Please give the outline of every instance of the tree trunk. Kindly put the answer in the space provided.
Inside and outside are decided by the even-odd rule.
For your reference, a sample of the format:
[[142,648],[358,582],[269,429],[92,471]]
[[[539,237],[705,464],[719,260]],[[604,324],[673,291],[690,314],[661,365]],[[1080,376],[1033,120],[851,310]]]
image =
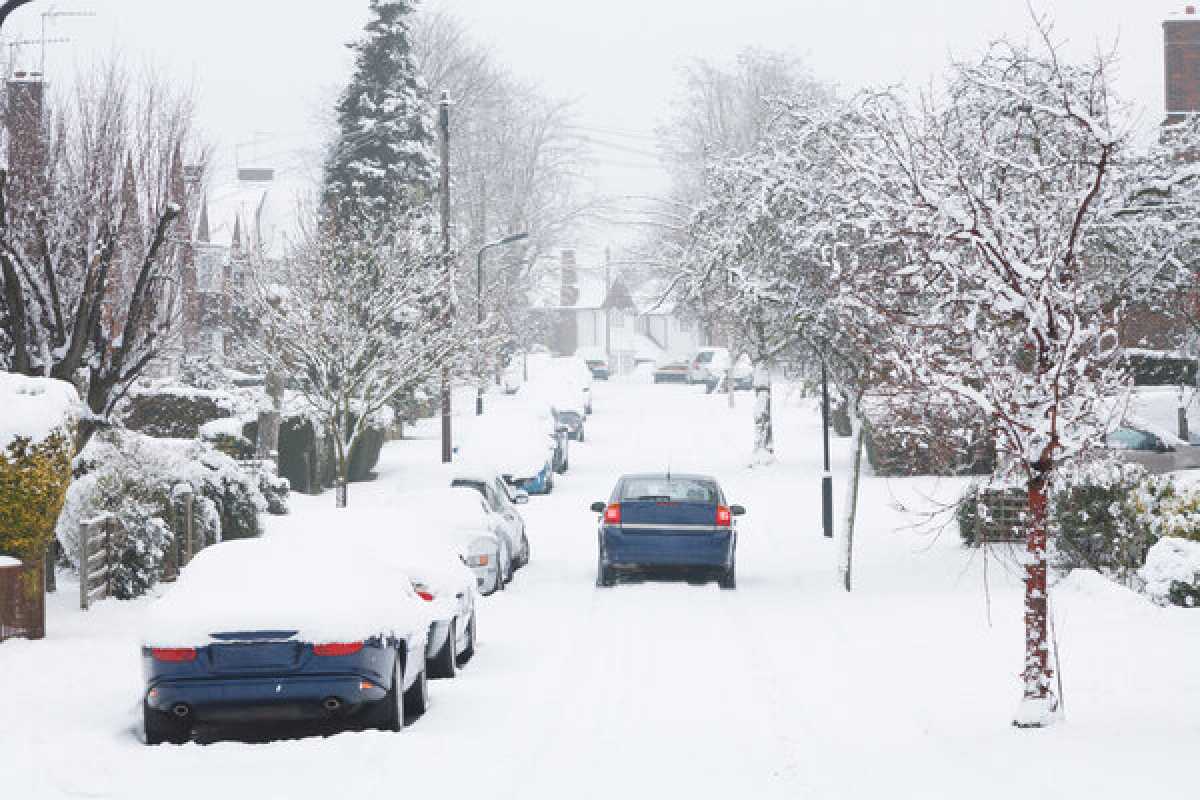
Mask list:
[[1028,502],[1030,517],[1027,533],[1025,592],[1025,662],[1023,675],[1024,693],[1013,724],[1019,727],[1043,727],[1053,723],[1058,711],[1058,699],[1055,693],[1051,666],[1048,630],[1047,543],[1047,504],[1046,475],[1038,474],[1028,483]]
[[754,383],[756,404],[754,414],[755,437],[753,463],[760,465],[768,465],[774,462],[773,427],[771,408],[772,392],[769,371],[765,365],[755,367]]
[[843,576],[844,587],[847,592],[851,591],[852,585],[852,570],[853,538],[860,476],[861,472],[863,443],[865,425],[860,421],[854,437],[854,455],[853,468],[849,485],[846,506],[846,514],[841,569]]

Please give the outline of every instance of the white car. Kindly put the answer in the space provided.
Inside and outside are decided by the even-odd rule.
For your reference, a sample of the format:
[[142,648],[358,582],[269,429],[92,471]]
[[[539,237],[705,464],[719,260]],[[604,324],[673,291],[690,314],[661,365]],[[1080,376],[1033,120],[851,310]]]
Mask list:
[[698,350],[693,356],[689,363],[687,377],[688,384],[707,383],[718,380],[722,371],[727,370],[730,362],[730,354],[728,349],[723,347],[706,347]]
[[436,540],[451,544],[474,574],[479,591],[486,595],[502,589],[512,576],[512,553],[498,517],[492,513],[485,499],[476,491],[466,488],[447,488],[402,493],[397,499],[400,506],[406,511],[405,518],[417,521],[417,530]]
[[490,509],[501,518],[504,531],[509,540],[514,555],[513,566],[517,570],[530,562],[530,548],[525,521],[516,506],[528,503],[529,495],[524,490],[511,487],[496,469],[461,467],[455,472],[451,482],[451,486],[469,488],[478,492],[485,498]]
[[410,528],[399,530],[367,525],[355,528],[345,539],[346,543],[369,551],[377,562],[394,566],[398,573],[407,577],[418,597],[428,603],[432,619],[427,637],[426,652],[426,671],[429,678],[453,678],[460,666],[466,664],[473,656],[477,639],[475,600],[477,593],[477,578],[450,542],[431,539]]

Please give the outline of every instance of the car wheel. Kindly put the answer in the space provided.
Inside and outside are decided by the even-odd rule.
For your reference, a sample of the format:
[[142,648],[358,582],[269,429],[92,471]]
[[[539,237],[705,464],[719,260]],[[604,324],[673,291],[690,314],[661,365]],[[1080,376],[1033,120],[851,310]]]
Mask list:
[[585,441],[585,434],[583,428],[581,428],[578,437],[578,441],[582,443],[583,442]]
[[400,672],[394,663],[391,686],[384,698],[368,707],[365,719],[365,727],[388,731],[398,732],[403,730],[404,712],[403,707],[402,680]]
[[465,665],[473,658],[475,651],[477,632],[476,613],[473,611],[467,626],[467,644],[462,653],[458,656],[457,663],[459,667]]
[[427,710],[429,705],[428,684],[426,672],[423,668],[412,686],[403,693],[403,711],[405,723],[409,723],[423,715]]
[[604,563],[602,559],[598,557],[597,568],[597,576],[596,583],[597,587],[608,588],[615,585],[615,577],[613,569]]
[[531,554],[531,550],[529,542],[523,531],[522,535],[523,551],[521,562],[522,567],[527,566],[530,562]]
[[726,590],[731,590],[736,589],[736,566],[735,563],[722,572],[718,579],[718,584],[721,589]]
[[446,641],[433,658],[426,664],[430,679],[438,679],[455,678],[457,671],[456,648],[457,632],[456,621],[452,619],[449,624]]
[[503,591],[506,585],[504,574],[504,568],[503,549],[497,549],[496,560],[497,566],[495,584],[492,592]]
[[191,738],[191,726],[189,722],[180,719],[172,714],[154,709],[144,702],[143,707],[143,721],[145,744],[150,745],[156,745],[164,743],[177,744],[184,744]]

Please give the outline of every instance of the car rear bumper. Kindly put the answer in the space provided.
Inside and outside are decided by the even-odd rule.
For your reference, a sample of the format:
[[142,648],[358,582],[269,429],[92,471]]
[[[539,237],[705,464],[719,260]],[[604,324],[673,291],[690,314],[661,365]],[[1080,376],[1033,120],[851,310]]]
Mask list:
[[687,567],[728,567],[733,563],[735,544],[735,535],[732,531],[673,533],[661,533],[645,531],[625,532],[618,528],[605,528],[603,534],[603,560],[607,566],[617,568],[678,566]]
[[[180,681],[163,681],[149,688],[146,697],[146,704],[157,711],[171,712],[180,707],[187,708],[186,718],[194,722],[242,722],[323,719],[335,714],[352,713],[366,704],[382,700],[386,694],[385,688],[361,675],[342,674],[317,676],[260,676],[241,678],[199,679]],[[336,709],[327,708],[324,701],[334,697],[339,701]],[[364,681],[369,681],[370,687],[364,687]]]
[[682,384],[691,382],[688,375],[682,372],[654,372],[654,381],[658,383],[680,383]]

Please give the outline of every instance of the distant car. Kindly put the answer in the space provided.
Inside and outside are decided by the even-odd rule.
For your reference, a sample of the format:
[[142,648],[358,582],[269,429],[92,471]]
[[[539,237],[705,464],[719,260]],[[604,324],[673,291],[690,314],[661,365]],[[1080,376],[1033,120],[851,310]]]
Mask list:
[[485,596],[503,589],[512,576],[512,550],[509,538],[481,495],[469,488],[449,488],[403,492],[396,497],[397,504],[403,512],[401,516],[420,521],[414,529],[433,540],[450,544],[475,575],[477,588]]
[[[734,364],[732,372],[734,389],[743,391],[753,389],[754,366],[748,355],[743,354]],[[710,368],[708,380],[704,380],[708,394],[723,388],[729,373],[728,361],[718,356]]]
[[523,383],[523,372],[522,365],[515,361],[503,369],[502,374],[501,383],[503,392],[509,395],[516,394],[520,389]]
[[610,370],[608,357],[602,349],[598,348],[586,347],[588,348],[580,348],[576,351],[576,355],[584,359],[585,364],[591,372],[593,379],[598,380],[608,380],[610,376]]
[[142,646],[144,740],[148,745],[187,742],[197,723],[248,723],[273,720],[338,719],[360,726],[396,730],[425,711],[428,704],[425,655],[430,613],[407,579],[353,546],[337,552],[337,567],[332,569],[327,538],[270,536],[261,539],[233,540],[207,548],[194,558],[167,593],[151,607]]
[[1122,460],[1143,465],[1151,474],[1161,474],[1173,471],[1200,468],[1200,447],[1175,439],[1168,441],[1164,436],[1132,426],[1123,426],[1106,435],[1105,446]]
[[584,415],[578,411],[573,409],[556,410],[555,413],[557,421],[561,426],[565,427],[568,438],[575,441],[583,442],[585,438],[584,424],[585,420]]
[[491,469],[466,467],[457,469],[451,481],[451,486],[471,489],[479,493],[485,500],[490,510],[501,519],[505,534],[509,539],[513,554],[513,568],[517,569],[527,565],[530,559],[530,548],[525,520],[516,507],[529,502],[528,493],[507,484],[502,475]]
[[714,478],[701,475],[658,473],[624,475],[618,481],[608,501],[592,503],[591,510],[599,514],[597,585],[603,587],[613,586],[619,573],[651,568],[671,568],[714,576],[722,588],[733,589],[736,585],[736,535],[735,518],[745,513],[745,509],[737,505],[728,505],[723,492]]
[[691,359],[688,366],[687,382],[692,384],[703,383],[719,378],[719,373],[728,368],[730,356],[728,349],[723,347],[705,347],[698,350]]
[[656,363],[653,374],[653,383],[689,383],[689,362],[685,359],[668,359]]

